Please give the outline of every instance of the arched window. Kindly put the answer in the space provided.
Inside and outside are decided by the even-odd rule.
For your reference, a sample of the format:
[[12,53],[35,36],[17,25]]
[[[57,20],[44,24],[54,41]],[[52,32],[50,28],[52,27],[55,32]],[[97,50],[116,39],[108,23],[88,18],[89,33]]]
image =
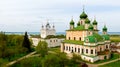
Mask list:
[[91,48],[91,54],[93,54],[93,50]]
[[106,48],[108,48],[108,45],[106,45]]
[[88,49],[86,49],[86,53],[88,53]]
[[80,42],[81,41],[81,37],[79,37]]
[[76,37],[74,37],[74,40],[76,40]]
[[70,36],[69,39],[70,41]]

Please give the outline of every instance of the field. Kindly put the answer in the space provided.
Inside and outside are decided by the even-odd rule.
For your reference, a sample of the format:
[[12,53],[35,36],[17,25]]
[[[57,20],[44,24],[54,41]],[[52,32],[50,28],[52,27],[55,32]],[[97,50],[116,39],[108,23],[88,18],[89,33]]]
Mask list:
[[105,65],[99,66],[100,67],[120,67],[120,60],[118,60],[118,61],[110,63]]

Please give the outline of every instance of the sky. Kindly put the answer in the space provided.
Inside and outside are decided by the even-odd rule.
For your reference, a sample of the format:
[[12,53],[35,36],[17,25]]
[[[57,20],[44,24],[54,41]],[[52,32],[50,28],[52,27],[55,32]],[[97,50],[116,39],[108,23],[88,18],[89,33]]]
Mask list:
[[45,25],[47,21],[52,25],[54,24],[57,32],[65,32],[69,27],[69,23],[72,17],[72,15],[75,22],[76,24],[80,18],[79,17],[83,10],[83,5],[85,6],[84,9],[88,16],[91,21],[91,23],[94,19],[95,16],[98,23],[98,29],[101,31],[104,25],[106,25],[108,29],[109,32],[120,32],[120,0],[0,0],[0,31],[11,32],[22,32],[26,31],[31,32],[40,32],[41,26],[42,24]]

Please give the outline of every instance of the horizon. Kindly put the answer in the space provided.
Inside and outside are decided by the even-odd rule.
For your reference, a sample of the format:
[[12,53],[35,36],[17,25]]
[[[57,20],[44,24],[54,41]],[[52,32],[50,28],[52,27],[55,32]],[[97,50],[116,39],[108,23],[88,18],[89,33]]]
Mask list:
[[79,15],[82,13],[83,9],[83,5],[85,5],[85,11],[87,14],[90,20],[94,21],[94,18],[95,16],[98,23],[98,29],[99,29],[101,33],[101,31],[104,25],[106,25],[108,29],[108,32],[118,32],[120,31],[119,29],[120,27],[118,21],[119,23],[120,11],[120,7],[119,0],[113,2],[112,0],[92,0],[93,1],[85,0],[80,0],[82,1],[76,0],[70,0],[72,1],[66,0],[50,0],[52,1],[47,0],[41,1],[43,0],[16,0],[3,0],[5,1],[0,1],[0,6],[3,6],[1,7],[0,8],[0,31],[11,32],[26,32],[24,31],[32,32],[37,31],[39,32],[41,28],[42,24],[46,25],[47,19],[50,21],[48,21],[51,25],[54,24],[57,32],[62,31],[60,32],[65,32],[69,27],[69,23],[73,15],[74,22],[77,23],[79,19]]

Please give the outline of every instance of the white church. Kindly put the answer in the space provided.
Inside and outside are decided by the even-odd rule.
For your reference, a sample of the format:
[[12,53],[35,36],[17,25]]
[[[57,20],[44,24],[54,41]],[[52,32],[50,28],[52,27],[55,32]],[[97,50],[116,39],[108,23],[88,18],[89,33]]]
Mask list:
[[40,34],[41,38],[31,38],[33,42],[34,47],[35,46],[37,46],[39,41],[46,41],[48,43],[48,47],[56,47],[61,45],[61,42],[65,39],[63,38],[57,38],[53,37],[55,38],[50,37],[52,38],[47,38],[47,36],[53,36],[51,35],[56,36],[56,32],[55,27],[54,25],[50,25],[48,21],[47,21],[46,25],[42,25],[41,27]]

